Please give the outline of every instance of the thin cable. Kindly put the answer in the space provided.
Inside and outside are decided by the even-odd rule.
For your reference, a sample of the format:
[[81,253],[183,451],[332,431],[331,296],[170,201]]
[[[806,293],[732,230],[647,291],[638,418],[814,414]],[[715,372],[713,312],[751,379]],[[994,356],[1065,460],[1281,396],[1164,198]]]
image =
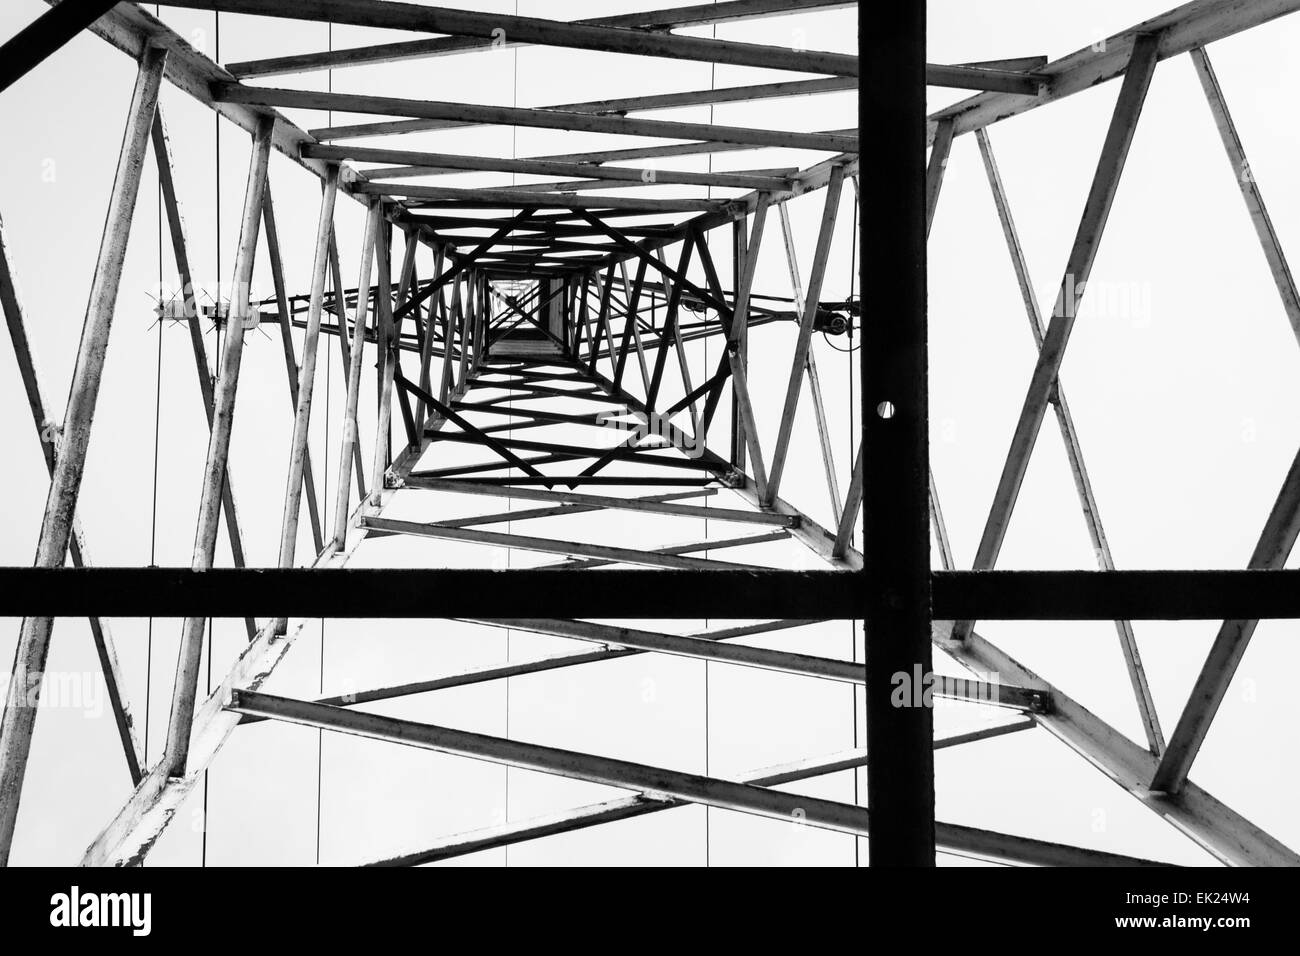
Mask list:
[[[855,197],[853,212],[853,226],[851,238],[850,280],[849,289],[849,294],[845,301],[846,306],[853,301],[855,296],[858,226],[858,204]],[[843,353],[851,353],[857,351],[860,347],[861,343],[843,349],[835,346],[828,334],[824,330],[822,334],[827,344],[836,351]],[[850,310],[847,331],[851,343],[853,338],[853,318]],[[858,322],[862,322],[861,303],[859,299],[859,311]]]
[[[214,218],[215,230],[216,288],[217,313],[220,318],[221,286],[220,282],[221,260],[221,240],[220,219],[221,197],[220,160],[220,114],[214,114],[215,196],[216,201]],[[206,768],[203,775],[201,866],[206,867],[208,840],[209,772]],[[211,695],[213,638],[213,619],[208,617],[206,632],[207,638],[207,661],[205,681],[208,695]],[[214,11],[214,60],[220,63],[220,13]],[[221,367],[221,326],[219,321],[216,328],[216,369],[219,376]]]
[[[854,297],[858,272],[857,240],[858,234],[859,199],[855,189],[854,197],[850,268],[849,301]],[[848,360],[848,422],[849,434],[848,453],[850,462],[854,460],[854,425],[855,397],[854,378],[855,364],[851,356]],[[857,686],[852,686],[852,710],[853,748],[859,747],[859,692]],[[851,659],[857,663],[857,621],[850,620]],[[853,776],[854,802],[860,805],[860,769],[854,769]],[[861,850],[862,838],[854,838],[855,866],[861,867]],[[860,344],[841,351],[849,355],[860,349]],[[852,342],[854,331],[851,321],[846,332]],[[859,323],[863,320],[861,305],[859,311]],[[865,647],[865,621],[863,623],[864,651]]]
[[[854,460],[853,440],[854,436],[853,422],[854,400],[853,375],[853,360],[849,359],[849,390],[848,394],[849,410],[848,420],[850,440],[848,452],[850,461]],[[858,745],[857,702],[857,688],[853,688],[853,731],[854,735],[853,744],[856,749]],[[845,349],[841,349],[833,345],[827,337],[827,344],[836,351],[851,355],[859,350],[861,344]],[[854,638],[852,645],[852,660],[856,663],[856,621],[850,621]],[[855,204],[854,215],[854,244],[853,263],[856,264],[857,209]],[[854,787],[855,803],[858,799],[858,772],[854,771]],[[851,322],[846,333],[851,337],[853,333]],[[855,838],[855,857],[857,853],[856,845],[861,841]],[[851,275],[851,289],[853,279]]]
[[[328,501],[328,450],[330,446],[330,413],[332,370],[331,341],[326,341],[326,372],[325,405],[326,410],[325,439],[326,454],[322,494],[321,513],[324,514],[324,501]],[[320,865],[323,801],[323,729],[318,728],[317,751],[317,774],[315,856],[317,865]],[[325,676],[326,621],[321,617],[320,624],[320,640],[318,686],[319,696],[324,697]]]
[[[328,494],[331,405],[332,361],[331,349],[333,344],[329,336],[325,336],[326,361],[325,406],[325,453],[324,457],[323,482],[318,509],[321,515],[325,514],[326,503],[329,499]],[[316,777],[315,863],[320,866],[321,858],[323,795],[323,729],[318,727]],[[319,696],[324,697],[325,674],[326,622],[323,616],[320,621],[320,636],[318,686]],[[329,52],[333,52],[333,24],[331,20],[327,25],[327,45]],[[331,66],[327,71],[327,90],[333,92],[332,79],[333,71]],[[327,125],[333,126],[333,110],[328,112]],[[334,288],[334,298],[337,303],[342,292]],[[340,336],[346,333],[345,324],[340,329]],[[330,282],[333,287],[333,275],[332,270]]]
[[[710,681],[710,662],[706,659],[704,663],[704,752],[705,776],[710,773],[711,750],[710,713],[711,706]],[[711,866],[711,809],[705,806],[705,867]],[[710,62],[710,91],[716,89],[716,62]],[[708,336],[703,339],[704,367],[708,369]],[[707,153],[707,171],[713,173],[713,152]],[[708,105],[710,127],[714,124],[714,103]],[[704,517],[704,531],[705,541],[709,540],[708,518]],[[711,26],[712,39],[717,40],[717,25],[715,21]],[[706,185],[706,199],[712,199],[712,183]],[[710,626],[707,617],[704,623],[705,630]],[[708,243],[707,235],[704,235],[704,243]]]
[[[857,266],[858,258],[857,251],[859,206],[855,192],[851,238],[849,293],[845,302],[851,302],[856,295]],[[857,436],[854,427],[855,396],[854,363],[850,357],[848,364],[848,421],[849,441],[848,452],[850,460],[854,460],[854,440]],[[854,749],[859,746],[858,690],[855,686],[852,690],[852,728]],[[838,352],[849,355],[859,351],[862,343],[852,344],[847,348],[841,348],[835,345],[827,333],[823,331],[822,336],[828,346]],[[857,620],[850,620],[850,644],[851,660],[857,663]],[[860,770],[853,770],[854,803],[860,805]],[[854,837],[855,866],[861,866],[861,838]],[[846,332],[851,344],[855,335],[851,313]],[[859,322],[862,321],[862,309],[859,305]],[[865,621],[863,633],[865,642]]]
[[[516,45],[512,50],[512,107],[518,107],[518,61],[519,49]],[[511,679],[506,676],[504,693],[505,727],[505,738],[510,738],[511,692]],[[505,765],[504,796],[504,822],[508,823],[510,818],[510,767]],[[505,658],[508,663],[511,659],[512,645],[512,631],[507,627],[505,634]],[[511,126],[512,159],[518,159],[517,140],[518,126]],[[509,868],[510,847],[507,843],[504,849],[504,866]],[[507,434],[513,439],[514,414],[509,418],[510,424]],[[506,553],[507,571],[511,566],[512,550],[507,548]],[[507,512],[513,511],[513,498],[507,497]],[[512,520],[507,520],[507,534],[513,533]],[[444,349],[450,349],[450,334],[444,342]],[[519,13],[519,2],[515,0],[514,11],[516,17]],[[517,174],[511,173],[512,186],[517,183]],[[508,403],[508,408],[513,412],[513,397]],[[515,471],[512,465],[510,472]]]
[[[162,307],[163,273],[162,187],[160,174],[157,195],[158,279],[160,313],[158,320],[158,336],[156,362],[153,467],[151,505],[150,548],[150,566],[156,566],[157,515],[160,432],[160,408],[162,357],[162,337],[165,312]],[[147,766],[149,739],[154,618],[150,616],[147,623],[146,664],[146,698],[144,712],[144,733],[141,763]],[[155,156],[157,165],[164,161],[162,156]],[[156,4],[156,15],[161,5]]]

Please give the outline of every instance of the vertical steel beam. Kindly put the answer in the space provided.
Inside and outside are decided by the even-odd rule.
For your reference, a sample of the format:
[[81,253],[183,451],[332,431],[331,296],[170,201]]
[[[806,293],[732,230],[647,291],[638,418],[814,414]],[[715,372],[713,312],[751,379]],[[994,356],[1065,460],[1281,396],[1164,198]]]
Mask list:
[[637,272],[630,284],[625,261],[619,262],[626,307],[624,334],[614,384],[616,390],[622,387],[622,381],[628,349],[629,338],[637,353],[643,389],[648,390],[650,382],[650,374],[640,333],[639,322],[640,304],[648,262],[642,258],[638,263]]
[[466,287],[466,299],[464,315],[460,327],[460,336],[458,346],[458,369],[457,380],[463,384],[466,380],[469,362],[470,340],[478,299],[478,288],[477,275],[471,270],[467,270],[465,283]]
[[[332,282],[335,291],[333,303],[339,330],[338,339],[340,350],[340,360],[345,380],[349,377],[351,364],[351,351],[348,343],[345,287],[343,283],[335,232],[331,224],[330,255],[330,265]],[[359,442],[353,444],[353,469],[355,474],[359,498],[364,498],[366,494],[364,476],[364,467]]]
[[476,273],[479,286],[479,294],[476,299],[477,305],[474,328],[473,341],[473,357],[470,368],[471,373],[480,364],[485,354],[487,338],[487,329],[490,318],[491,310],[489,291],[489,281],[485,275],[480,275]]
[[582,276],[574,276],[568,299],[568,323],[571,330],[570,349],[576,362],[580,358],[580,345],[582,326],[580,320],[580,316],[587,283],[587,277],[584,273]]
[[[269,115],[262,120],[254,134],[236,258],[224,351],[214,398],[214,419],[208,446],[192,560],[193,570],[207,570],[213,566],[221,507],[221,495],[229,455],[244,336],[243,323],[250,310],[250,290],[275,119]],[[163,764],[172,776],[184,774],[190,743],[206,619],[192,616],[185,621],[179,653]]]
[[[678,317],[683,282],[687,273],[696,237],[694,231],[688,231],[683,240],[678,267],[671,281],[671,291],[668,292],[664,324],[660,333],[654,370],[646,401],[649,410],[655,410],[667,358],[669,346],[677,334]],[[669,285],[670,277],[666,273],[663,277],[664,284]]]
[[1207,53],[1203,48],[1195,48],[1190,53],[1228,157],[1272,275],[1279,291],[1287,317],[1296,337],[1300,341],[1300,294],[1264,201],[1260,188],[1250,168],[1245,150]]
[[[424,321],[424,335],[422,343],[418,381],[419,386],[424,392],[432,393],[431,376],[432,354],[435,332],[435,326],[442,303],[440,290],[428,305],[427,312]],[[440,247],[435,249],[434,274],[441,274],[443,270],[443,253]],[[417,402],[416,424],[423,423],[428,411],[422,398]]]
[[[1151,784],[1152,791],[1177,793],[1184,787],[1188,773],[1257,627],[1258,620],[1227,620],[1222,623],[1176,727],[1161,758]],[[1300,535],[1300,452],[1293,461],[1248,564],[1250,570],[1282,568]]]
[[[733,310],[733,333],[741,313],[739,307],[739,291],[747,261],[749,257],[747,225],[748,221],[746,217],[733,221],[732,226],[732,275],[733,279],[732,288],[737,290],[736,306]],[[746,448],[743,429],[744,427],[739,408],[733,402],[730,414],[731,422],[731,461],[734,467],[743,472],[746,467]],[[744,342],[737,345],[743,360],[747,360],[747,333]],[[760,203],[764,200],[766,194],[760,194]]]
[[588,371],[594,374],[602,342],[608,337],[610,345],[612,360],[613,338],[609,331],[609,318],[610,300],[612,291],[614,266],[612,262],[606,269],[601,288],[596,325],[596,334],[588,364]]
[[[57,429],[49,413],[28,336],[11,260],[6,245],[3,223],[0,219],[0,309],[4,314],[13,346],[16,360],[40,442],[48,473],[53,477],[57,453]],[[133,785],[142,778],[143,752],[136,737],[132,715],[123,691],[125,685],[108,621],[92,616],[89,622],[107,692]],[[75,567],[90,565],[83,531],[74,511],[71,524],[70,555]]]
[[[399,276],[399,283],[397,293],[397,301],[401,304],[405,303],[412,291],[413,283],[418,283],[416,272],[416,256],[419,246],[419,229],[409,229],[404,232],[405,239],[403,260]],[[418,308],[413,310],[418,314]]]
[[826,188],[823,213],[806,293],[806,297],[775,448],[773,453],[767,493],[763,498],[764,504],[770,507],[777,497],[784,469],[812,339],[814,323],[820,303],[821,289],[829,257],[844,179],[844,169],[841,164],[832,168]]
[[[1080,442],[1059,375],[1052,404],[1065,446],[1077,492],[1099,566],[1104,571],[1113,570],[1115,566],[1089,476],[1083,460]],[[1036,345],[1041,349],[1043,334],[1042,321],[1023,251],[987,131],[981,128],[976,134],[988,178]],[[1117,620],[1116,627],[1149,748],[1156,755],[1162,754],[1165,743],[1131,622]]]
[[[742,437],[750,457],[752,473],[759,500],[763,500],[770,484],[758,434],[756,417],[748,384],[746,362],[742,360],[740,344],[747,332],[750,295],[767,212],[767,203],[760,199],[747,249],[747,261],[741,274],[732,309],[719,309],[719,317],[726,331],[724,359],[731,374],[733,403],[739,414]],[[696,233],[695,245],[698,249],[710,292],[720,301],[724,299],[714,262],[702,235]],[[697,424],[696,441],[702,445],[704,438]],[[720,379],[715,389],[720,392],[722,385]]]
[[[368,215],[362,247],[357,299],[349,364],[347,394],[343,419],[339,470],[334,516],[334,547],[340,550],[344,549],[349,515],[348,506],[349,487],[354,455],[358,455],[359,443],[357,424],[362,357],[364,352],[365,334],[373,256],[379,230],[382,203],[376,196],[372,201]],[[340,329],[340,339],[345,333],[346,327]]]
[[[738,350],[743,349],[747,341],[749,305],[771,197],[765,193],[759,193],[748,237],[740,244],[744,250],[742,261],[737,264],[737,276],[731,328],[728,337],[728,342]],[[740,236],[745,236],[743,229],[744,221],[740,220]],[[779,209],[784,218],[785,210],[783,204]]]
[[[975,571],[994,567],[1047,409],[1056,390],[1056,383],[1082,295],[1086,287],[1158,59],[1159,37],[1142,33],[1136,39],[1055,305],[1044,338],[974,562]],[[974,622],[959,622],[953,635],[960,640],[969,634]]]
[[379,504],[384,486],[384,473],[388,465],[389,449],[388,439],[392,415],[392,396],[397,357],[397,344],[393,317],[391,276],[392,234],[391,224],[384,221],[376,237],[377,284],[376,311],[376,340],[380,375],[378,412],[373,457],[371,488],[374,503]]
[[926,173],[925,215],[926,219],[926,234],[928,239],[933,223],[952,148],[954,136],[954,123],[952,119],[946,119],[937,123]]
[[[171,146],[163,111],[160,107],[156,111],[152,132],[152,140],[162,200],[166,216],[183,299],[184,309],[206,421],[211,432],[214,419],[214,382],[208,363],[203,333],[199,321],[192,271],[189,260],[187,234],[175,183]],[[221,504],[234,566],[245,567],[246,563],[232,476],[228,468],[221,492]],[[256,634],[256,624],[252,618],[245,618],[245,625],[250,641]]]
[[[263,220],[277,306],[283,355],[287,374],[290,404],[296,415],[298,405],[299,371],[292,334],[291,317],[288,304],[285,278],[270,184],[268,177],[263,202]],[[305,487],[309,519],[315,552],[319,553],[323,545],[321,524],[309,447],[304,447],[300,479]]]
[[[849,488],[838,524],[833,552],[834,557],[843,558],[848,552],[855,523],[861,506],[863,489],[862,447],[860,443],[856,456]],[[931,509],[935,500],[933,493],[933,483],[931,478]]]
[[[326,276],[329,265],[329,250],[340,168],[331,164],[326,171],[316,237],[307,323],[304,334],[303,359],[298,373],[294,427],[291,442],[278,566],[291,567],[294,562],[311,416]],[[287,622],[280,622],[281,633]]]
[[[416,256],[420,243],[420,229],[410,229],[405,232],[406,243],[396,298],[399,306],[405,304],[418,282]],[[417,426],[409,395],[404,391],[399,391],[398,398],[402,411],[403,422],[407,432],[407,448],[417,441]],[[418,349],[423,350],[424,341],[422,310],[418,303],[412,311]],[[399,319],[394,322],[393,336],[398,348],[396,361],[400,364],[400,345],[403,320]],[[391,440],[387,456],[392,460]]]
[[[60,444],[45,507],[34,565],[43,568],[60,568],[66,559],[94,414],[139,184],[167,55],[165,50],[152,47],[145,49],[135,83],[66,408]],[[23,619],[0,731],[0,866],[8,863],[54,619],[46,617]]]
[[[1152,781],[1152,790],[1175,793],[1180,791],[1256,629],[1257,620],[1224,620]],[[1300,339],[1300,294],[1259,188],[1250,170],[1245,151],[1206,51],[1198,47],[1190,52],[1221,137],[1292,328]],[[1274,569],[1283,567],[1300,534],[1300,455],[1296,456],[1247,566],[1253,569]]]
[[770,487],[760,444],[757,438],[756,417],[752,405],[744,363],[740,361],[738,352],[728,348],[727,355],[733,383],[733,400],[739,409],[746,443],[750,453],[752,472],[758,496],[761,501]]
[[[861,29],[861,111],[874,119],[879,145],[863,154],[863,204],[872,211],[871,222],[861,221],[863,306],[867,316],[862,335],[864,565],[859,586],[868,588],[866,631],[866,733],[868,757],[868,801],[873,823],[869,849],[871,866],[933,866],[935,853],[932,708],[915,704],[932,672],[929,532],[925,193],[925,4],[873,6],[870,23]],[[895,706],[892,699],[899,678],[914,689],[905,706]],[[810,282],[805,317],[814,309],[821,290]],[[793,367],[792,386],[797,393],[803,362]]]
[[595,353],[595,339],[593,334],[590,313],[590,300],[592,292],[592,285],[600,280],[595,272],[588,272],[583,275],[583,280],[580,305],[578,314],[579,322],[579,339],[575,341],[575,353],[578,353],[578,346],[581,336],[585,334],[587,345],[593,357]]
[[[951,153],[954,135],[954,125],[952,119],[945,119],[937,124],[926,174],[926,204],[925,218],[927,242],[932,228],[938,201]],[[944,570],[953,570],[955,565],[934,477],[931,469],[928,475],[931,523],[937,545],[939,549],[941,565]]]
[[627,360],[636,326],[638,306],[646,265],[644,261],[639,262],[637,285],[633,288],[629,280],[625,261],[620,261],[619,266],[623,289],[624,311],[624,324],[620,340],[617,358],[615,362],[613,381],[615,389],[621,388]]
[[[840,493],[834,465],[833,450],[816,361],[813,352],[810,348],[805,357],[805,367],[815,414],[824,469],[834,519],[837,523],[841,516]],[[798,314],[803,315],[805,311],[805,302],[793,234],[786,205],[783,201],[778,207],[791,282],[795,309]]]
[[458,275],[452,280],[452,297],[450,307],[445,310],[443,327],[444,331],[444,341],[442,370],[438,395],[439,400],[445,402],[455,387],[452,357],[457,330],[463,320],[462,293],[463,279]]

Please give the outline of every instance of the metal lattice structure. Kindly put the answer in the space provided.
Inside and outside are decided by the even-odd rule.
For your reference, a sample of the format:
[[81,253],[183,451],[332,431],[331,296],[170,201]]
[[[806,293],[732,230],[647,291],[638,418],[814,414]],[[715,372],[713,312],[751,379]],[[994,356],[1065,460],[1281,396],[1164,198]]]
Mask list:
[[[1163,59],[1192,58],[1234,169],[1247,161],[1206,47],[1300,8],[1296,0],[1196,0],[1065,58],[926,65],[924,4],[863,5],[859,56],[693,37],[682,28],[854,6],[825,0],[740,0],[566,22],[373,0],[173,0],[174,7],[403,30],[441,36],[219,66],[136,3],[51,2],[51,9],[0,56],[0,92],[82,29],[94,32],[140,64],[67,405],[60,424],[37,379],[8,253],[0,242],[0,297],[51,478],[34,568],[3,568],[5,614],[24,615],[0,742],[0,860],[10,853],[38,707],[38,691],[57,617],[88,615],[134,792],[85,853],[87,865],[139,864],[233,736],[268,718],[617,787],[630,795],[453,836],[369,863],[422,864],[693,804],[787,820],[869,839],[873,864],[929,864],[937,850],[1021,865],[1143,865],[1149,860],[934,820],[934,750],[1041,727],[1226,865],[1296,865],[1300,856],[1190,781],[1189,772],[1259,618],[1300,616],[1294,572],[1281,570],[1300,532],[1300,457],[1290,470],[1246,572],[1117,572],[1058,373],[1153,75]],[[865,688],[865,746],[728,779],[378,714],[367,705],[646,654],[677,655]],[[159,314],[189,329],[209,432],[192,568],[94,568],[75,513],[128,238],[147,151],[153,150],[180,296]],[[928,459],[925,246],[954,138],[976,136],[1039,356],[971,571],[956,569]],[[479,55],[503,45],[537,45],[782,70],[815,78],[529,108],[268,87],[262,79],[400,59]],[[312,618],[443,618],[586,643],[587,647],[311,700],[261,690]],[[1112,81],[1120,88],[1055,306],[1046,316],[1036,299],[988,130],[998,122]],[[160,89],[169,81],[252,137],[229,303],[205,312],[195,289]],[[263,568],[246,555],[228,467],[246,330],[277,325],[293,409],[278,555]],[[1145,740],[1132,741],[979,634],[977,620],[1113,619]],[[1037,437],[1049,415],[1061,432],[1100,571],[1037,573],[994,571]],[[151,766],[140,745],[106,617],[184,616],[164,752]],[[1219,617],[1223,622],[1176,728],[1160,727],[1131,621]],[[860,154],[857,118],[817,133],[641,118],[646,111],[826,94],[858,88],[872,144]],[[641,136],[653,145],[523,159],[403,149],[403,135],[480,124]],[[819,368],[819,335],[861,343],[861,431],[854,462],[835,462]],[[319,492],[309,439],[322,335],[337,339],[347,388],[331,510]],[[584,513],[708,519],[726,531],[660,549],[564,536],[564,522]],[[373,542],[398,536],[528,555],[523,567],[348,567]],[[936,739],[930,706],[896,705],[897,676],[917,673],[933,695],[1016,712],[996,728]],[[866,663],[747,643],[827,620],[864,621]],[[322,181],[318,223],[277,222],[267,169],[276,151]],[[809,165],[700,173],[628,164],[756,149],[799,149],[819,155]],[[831,521],[821,523],[786,499],[796,431],[812,427]],[[1297,337],[1300,299],[1256,181],[1246,176],[1241,189]],[[245,619],[248,643],[209,694],[199,684],[211,617]],[[834,237],[860,227],[861,298],[834,299],[823,287]],[[789,793],[778,786],[858,768],[867,768],[866,800],[850,803]],[[345,283],[335,219],[339,200],[365,207],[358,282]],[[769,325],[798,327],[777,380],[750,375]],[[373,114],[383,120],[303,131],[281,108]],[[313,244],[310,289],[289,289],[280,250],[288,242]],[[472,187],[438,185],[439,177],[470,171],[547,178],[538,184]],[[793,295],[767,294],[758,252],[781,246]],[[360,394],[367,361],[377,365],[374,440],[363,449]],[[256,252],[264,240],[276,294],[262,302],[250,294]],[[788,209],[795,201],[819,209],[813,242],[802,248]],[[686,633],[640,626],[645,618],[745,621]],[[976,92],[926,118],[926,84]],[[779,424],[765,430],[754,409],[756,388],[781,395]],[[227,330],[214,376],[201,325],[211,319]],[[934,648],[971,671],[970,679],[934,675]],[[823,569],[789,567],[789,544],[807,549]],[[728,198],[670,198],[683,187],[706,187]],[[213,566],[224,527],[235,567]]]

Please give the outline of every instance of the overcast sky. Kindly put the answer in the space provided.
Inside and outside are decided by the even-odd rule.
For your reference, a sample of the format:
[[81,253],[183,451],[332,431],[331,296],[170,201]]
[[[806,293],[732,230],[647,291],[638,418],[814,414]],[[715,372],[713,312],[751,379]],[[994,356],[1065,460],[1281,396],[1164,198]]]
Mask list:
[[[1116,561],[1122,568],[1243,567],[1300,440],[1295,410],[1300,356],[1189,59],[1159,64],[1091,282],[1061,373]],[[239,730],[199,792],[153,851],[156,863],[358,863],[453,833],[606,799],[617,791],[456,758],[262,723]],[[388,703],[376,711],[724,777],[859,745],[862,701],[845,685],[677,658],[650,655]],[[0,97],[7,150],[0,209],[49,406],[61,418],[135,67],[126,56],[86,33]],[[152,295],[176,282],[150,156],[145,169],[79,508],[96,564],[188,566],[207,436],[186,329],[154,324]],[[1034,344],[973,136],[955,142],[929,245],[932,463],[958,567],[970,566],[1034,362]],[[1181,863],[1209,862],[1204,853],[1041,729],[941,752],[937,755],[939,819]],[[762,82],[788,73],[528,47],[260,81],[270,85],[524,106]],[[131,791],[85,621],[62,619],[55,629],[50,671],[85,676],[86,703],[41,711],[13,862],[72,862]],[[994,126],[991,135],[1043,312],[1053,303],[1119,85],[1113,83]],[[1191,776],[1205,788],[1289,845],[1300,845],[1290,762],[1268,758],[1295,743],[1288,676],[1296,669],[1294,621],[1261,624]],[[306,698],[573,649],[571,642],[446,622],[311,622],[267,690]],[[511,848],[509,864],[847,864],[867,859],[851,837],[694,806]],[[1209,49],[1284,248],[1300,244],[1300,189],[1290,172],[1299,134],[1286,122],[1300,70],[1286,54],[1300,39],[1295,16]],[[1172,0],[1046,4],[1020,0],[931,0],[929,60],[942,63],[1039,55],[1058,58],[1167,9]],[[175,89],[162,93],[198,285],[211,296],[230,282],[250,140]],[[291,416],[280,344],[256,332],[246,339],[231,471],[251,564],[275,563]],[[980,632],[1137,741],[1142,732],[1111,623],[987,623]],[[1045,422],[998,566],[1008,568],[1093,568],[1094,559],[1056,424]],[[0,347],[0,438],[9,452],[0,522],[4,564],[30,564],[48,482],[10,347]],[[162,19],[220,63],[405,37],[379,31],[170,10]],[[154,760],[161,752],[180,621],[112,621],[138,725]],[[1217,625],[1213,621],[1135,626],[1161,721],[1171,733]],[[735,526],[624,513],[512,523],[511,531],[650,548],[736,533]],[[638,144],[630,138],[541,130],[482,128],[405,136],[399,146],[519,157]],[[854,126],[856,96],[848,94],[676,110],[662,118],[814,131]],[[276,154],[270,174],[291,293],[307,291],[319,194],[317,179]],[[718,26],[717,37],[853,53],[857,26],[853,10]],[[855,450],[856,357],[815,339],[842,488]],[[761,431],[774,441],[794,337],[792,322],[754,330],[751,374]],[[343,383],[334,341],[320,360],[311,445],[321,498],[332,502]],[[495,566],[493,549],[387,537],[361,546],[357,566]],[[823,524],[832,520],[806,393],[783,495]],[[833,621],[751,640],[760,645],[861,660],[861,628]],[[854,293],[853,189],[845,186],[823,299]],[[941,703],[935,716],[938,736],[1013,720],[1008,710]],[[608,3],[500,1],[473,8],[566,19],[610,13]],[[767,150],[718,155],[713,170],[813,164],[818,153]],[[340,197],[337,216],[345,282],[355,284],[362,207]],[[784,252],[770,221],[755,290],[790,295]],[[824,193],[789,204],[801,265],[808,270]],[[865,799],[865,774],[841,773],[789,789],[841,800]],[[818,566],[797,544],[716,553],[786,567]],[[211,666],[215,683],[245,640],[241,622],[217,621]],[[469,506],[410,493],[393,511],[428,522]],[[9,37],[46,8],[39,0],[17,0],[0,8],[0,39]],[[363,375],[361,436],[368,455],[373,428],[373,376]],[[716,340],[691,351],[697,384],[718,361]],[[286,111],[304,129],[340,121],[339,115]],[[10,659],[20,621],[1,622],[0,656]],[[709,170],[707,157],[679,157],[660,168]],[[444,183],[509,184],[511,176],[463,175]],[[661,620],[647,626],[693,632],[707,622]],[[500,866],[508,854],[499,849],[460,862]],[[961,99],[961,92],[931,89],[932,108]],[[657,9],[655,0],[620,0],[617,10]],[[658,187],[656,195],[703,196],[695,187]],[[720,232],[713,248],[725,277],[730,259]],[[510,567],[542,562],[512,551]],[[270,281],[263,247],[256,278]],[[217,563],[230,562],[223,529]]]

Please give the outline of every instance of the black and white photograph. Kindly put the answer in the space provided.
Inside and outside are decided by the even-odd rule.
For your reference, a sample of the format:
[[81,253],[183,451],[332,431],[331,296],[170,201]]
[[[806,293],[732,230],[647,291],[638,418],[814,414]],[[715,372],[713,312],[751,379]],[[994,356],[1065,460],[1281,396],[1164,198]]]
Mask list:
[[[1200,933],[1222,947],[1286,926],[1276,869],[1300,866],[1300,723],[1300,289],[1290,263],[1300,257],[1300,0],[451,0],[6,0],[0,7],[0,550],[0,886],[13,932],[192,943],[202,922],[239,936],[248,906],[265,910],[270,942],[291,931],[254,870],[275,869],[284,908],[386,907],[377,927],[395,939],[437,910],[496,934],[580,904],[563,883],[526,883],[535,916],[483,901],[475,883],[339,871],[377,868],[761,869],[772,911],[808,912],[814,897],[781,874],[804,868],[867,868],[840,906],[884,929],[919,903],[989,930],[1015,912],[1026,933],[1143,941]],[[311,920],[285,940],[344,944]],[[684,877],[659,900],[721,889]]]

